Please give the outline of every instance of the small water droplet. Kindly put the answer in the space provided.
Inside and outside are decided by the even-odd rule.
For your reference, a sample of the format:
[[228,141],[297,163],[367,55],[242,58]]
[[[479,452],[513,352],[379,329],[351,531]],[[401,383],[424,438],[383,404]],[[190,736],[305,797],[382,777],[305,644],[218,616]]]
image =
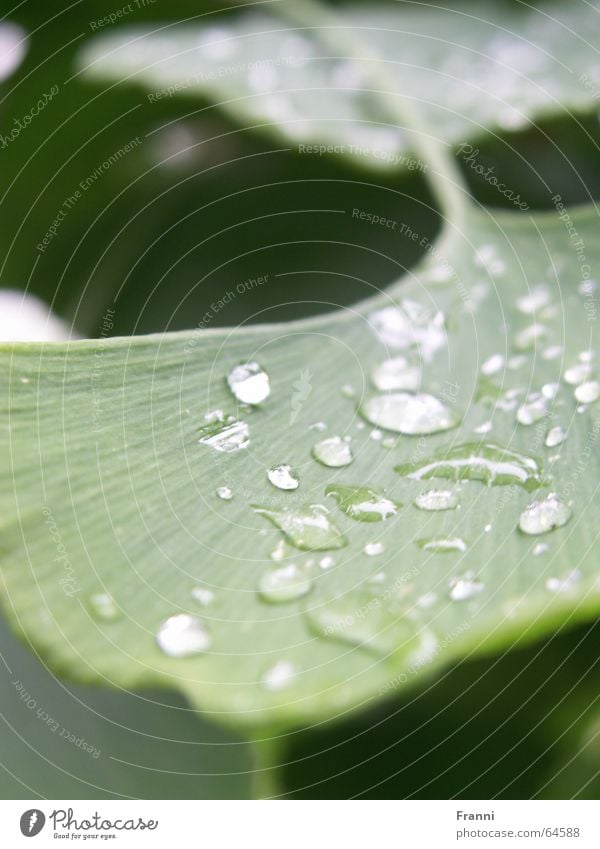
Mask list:
[[387,437],[382,440],[382,446],[387,449],[392,449],[397,447],[398,441],[393,437]]
[[187,614],[177,614],[166,619],[159,628],[156,638],[159,647],[167,656],[175,658],[184,658],[200,654],[209,649],[211,645],[211,639],[204,625],[197,617]]
[[588,404],[596,402],[600,397],[600,382],[593,380],[595,381],[587,381],[577,386],[574,392],[575,398],[579,403]]
[[440,432],[455,427],[458,422],[458,418],[454,411],[441,401],[433,396],[425,393],[415,394],[397,392],[384,395],[374,396],[366,401],[360,409],[361,414],[373,425],[392,431],[409,435],[423,435]]
[[266,400],[270,393],[270,382],[267,374],[257,362],[244,363],[233,367],[227,378],[228,385],[237,400],[244,404],[257,405]]
[[525,295],[517,299],[517,308],[524,314],[530,315],[543,308],[549,304],[551,297],[550,290],[543,284],[539,284]]
[[370,433],[370,439],[374,441],[381,441],[383,437],[383,433],[381,430],[377,429],[373,429]]
[[378,491],[367,487],[356,487],[335,484],[326,487],[326,495],[335,498],[341,510],[354,520],[365,522],[371,522],[384,520],[397,514],[400,504],[391,500]]
[[293,601],[306,595],[312,588],[312,580],[307,570],[293,563],[266,571],[261,577],[259,584],[259,591],[262,598],[272,603],[283,603]]
[[349,465],[353,460],[353,455],[352,450],[349,444],[339,436],[332,436],[316,443],[313,447],[312,454],[315,459],[322,464],[328,467],[335,468]]
[[592,368],[589,363],[581,362],[565,370],[563,377],[563,380],[570,385],[576,386],[582,383],[588,379],[592,372]]
[[113,621],[119,618],[120,614],[120,610],[114,599],[110,594],[103,592],[91,594],[88,600],[88,606],[91,613],[94,618],[101,621]]
[[542,353],[542,358],[546,360],[551,360],[556,359],[561,356],[563,350],[562,346],[554,345],[546,348]]
[[557,446],[565,441],[568,436],[561,426],[554,426],[547,433],[545,441],[545,447],[552,448]]
[[525,402],[518,408],[516,416],[518,422],[523,425],[530,426],[539,421],[547,415],[548,411],[546,405],[546,400],[542,397],[533,397],[532,399]]
[[395,471],[404,476],[417,480],[440,478],[457,481],[462,480],[477,480],[489,485],[519,485],[528,490],[537,489],[543,485],[541,478],[541,468],[536,460],[523,454],[503,448],[495,444],[467,443],[440,452],[429,459],[403,464],[395,467]]
[[532,552],[534,556],[540,556],[545,553],[548,549],[548,544],[539,542],[533,547]]
[[364,548],[364,553],[368,556],[378,556],[384,552],[384,547],[383,543],[379,542],[375,542],[366,544]]
[[413,391],[419,388],[421,377],[420,367],[409,364],[406,358],[399,356],[384,361],[375,367],[372,372],[371,378],[374,385],[379,391],[396,390],[408,390]]
[[216,493],[219,498],[227,501],[233,499],[233,493],[231,489],[227,486],[222,486],[217,488]]
[[209,606],[214,600],[215,596],[213,591],[208,588],[198,586],[191,589],[191,597],[203,607]]
[[432,313],[429,309],[418,303],[409,299],[405,299],[400,306],[390,306],[370,314],[369,322],[380,340],[387,347],[400,350],[416,347],[425,361],[430,361],[435,353],[446,344],[446,333],[443,313],[439,311]]
[[465,575],[454,579],[450,583],[450,598],[455,601],[461,601],[471,599],[483,591],[484,585],[473,577],[472,572]]
[[205,424],[199,428],[200,437],[198,442],[220,452],[231,453],[246,448],[249,444],[249,428],[245,422],[236,420],[233,416],[225,417],[221,411],[215,411],[205,416]]
[[326,570],[334,566],[335,562],[334,558],[330,555],[325,555],[327,556],[322,557],[319,562],[319,566],[322,570]]
[[481,435],[487,434],[493,429],[493,425],[491,421],[486,421],[474,429],[474,433]]
[[288,686],[297,674],[295,666],[290,661],[279,661],[266,671],[262,678],[263,687],[271,692],[277,692]]
[[274,510],[253,505],[253,509],[260,515],[264,517],[280,530],[291,544],[300,550],[319,550],[338,549],[347,545],[347,541],[329,517],[327,509],[321,505],[314,504],[294,509]]
[[571,510],[565,503],[561,501],[555,493],[551,493],[545,498],[531,502],[520,515],[519,527],[522,532],[529,535],[536,535],[546,533],[564,525],[568,522],[572,514]]
[[533,324],[518,333],[515,338],[514,342],[516,349],[522,351],[534,349],[537,341],[542,339],[548,332],[547,328],[543,325],[539,324]]
[[557,593],[562,592],[567,592],[575,587],[581,579],[581,572],[575,568],[562,579],[554,577],[549,578],[545,583],[546,588],[551,592]]
[[350,384],[346,384],[341,387],[341,393],[344,397],[352,399],[356,397],[356,391],[355,387]]
[[450,490],[444,490],[432,489],[424,492],[417,496],[414,501],[415,506],[422,510],[431,511],[436,511],[454,509],[458,506],[458,498],[456,494]]
[[298,488],[299,484],[299,479],[296,471],[289,465],[285,464],[268,470],[267,476],[272,485],[281,490],[294,490]]
[[492,376],[503,370],[505,361],[504,357],[500,354],[494,354],[487,359],[481,366],[481,372],[486,376]]
[[456,537],[435,537],[416,540],[417,544],[423,549],[427,551],[433,551],[438,553],[465,552],[467,549],[467,544],[463,539]]
[[326,423],[322,421],[317,421],[310,425],[309,429],[321,432],[326,431],[327,427]]

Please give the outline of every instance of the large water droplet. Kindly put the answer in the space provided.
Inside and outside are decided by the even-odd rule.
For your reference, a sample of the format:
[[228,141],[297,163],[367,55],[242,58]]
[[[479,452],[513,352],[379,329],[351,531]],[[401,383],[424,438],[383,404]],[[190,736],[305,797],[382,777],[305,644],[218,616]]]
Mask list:
[[333,468],[347,466],[353,461],[353,456],[350,444],[338,436],[334,436],[322,440],[318,442],[313,446],[312,453],[314,458],[323,465]]
[[200,437],[199,443],[210,447],[220,452],[231,453],[246,448],[249,444],[249,428],[245,422],[236,420],[232,415],[226,416],[220,411],[215,411],[205,416],[205,424],[199,428]]
[[98,620],[108,622],[118,619],[120,615],[120,610],[114,599],[110,594],[104,592],[100,592],[89,595],[88,602],[88,607],[93,617]]
[[286,565],[270,569],[261,576],[259,584],[259,591],[262,598],[272,603],[283,603],[293,601],[306,595],[312,589],[312,581],[307,569],[291,563]]
[[505,360],[504,356],[498,353],[491,356],[487,359],[484,362],[481,366],[481,373],[488,377],[499,373],[504,367]]
[[444,431],[456,426],[458,418],[454,411],[436,397],[425,393],[415,394],[398,392],[375,396],[367,400],[360,409],[361,414],[373,425],[392,431],[408,435],[423,435]]
[[431,511],[437,511],[455,509],[458,505],[458,498],[456,494],[450,490],[440,490],[432,489],[424,492],[417,496],[414,501],[415,506],[422,510]]
[[522,532],[529,535],[543,534],[566,524],[572,516],[571,510],[565,503],[561,501],[555,493],[551,493],[545,498],[531,502],[520,515],[519,527]]
[[456,481],[461,480],[477,480],[489,485],[519,485],[530,491],[543,486],[540,466],[536,460],[523,454],[503,448],[491,443],[467,443],[443,451],[426,460],[403,464],[394,468],[401,475],[417,480],[436,478],[442,478]]
[[321,505],[314,504],[294,509],[275,510],[253,505],[253,509],[268,520],[283,533],[288,541],[297,548],[303,550],[326,550],[342,548],[347,545],[347,541],[329,517],[327,509]]
[[587,381],[577,386],[574,392],[575,399],[580,403],[587,404],[596,402],[600,397],[600,382],[593,380],[595,381]]
[[271,692],[277,692],[287,687],[296,675],[296,668],[290,661],[278,661],[265,672],[262,678],[263,687]]
[[290,465],[284,464],[268,470],[267,475],[269,481],[277,488],[283,490],[294,490],[298,488],[299,484],[299,479],[297,474]]
[[588,379],[592,372],[592,366],[588,363],[579,363],[565,370],[563,377],[564,381],[570,385],[576,386],[582,383]]
[[200,654],[209,649],[211,645],[211,639],[204,625],[197,617],[187,614],[177,614],[164,621],[158,630],[156,638],[158,646],[167,656],[175,658],[184,658]]
[[382,391],[393,390],[409,390],[413,391],[419,388],[421,376],[420,368],[416,365],[412,365],[403,357],[399,356],[394,358],[388,359],[375,367],[372,372],[372,382],[377,389]]
[[549,430],[545,440],[545,446],[551,448],[555,447],[562,443],[567,439],[567,435],[561,426],[555,426]]
[[366,522],[380,521],[397,514],[398,509],[401,505],[384,496],[381,492],[365,487],[355,487],[335,484],[327,486],[326,495],[334,497],[340,507],[347,515],[356,520]]
[[420,539],[416,541],[419,546],[427,551],[433,551],[438,553],[465,552],[467,549],[467,544],[463,539],[456,537],[434,537],[430,538]]
[[437,350],[443,347],[446,342],[446,336],[443,313],[437,311],[433,313],[423,305],[405,298],[400,307],[390,306],[372,313],[369,317],[369,321],[381,342],[387,347],[402,350],[415,346],[425,361],[430,361]]
[[256,361],[235,366],[230,372],[227,378],[228,385],[237,400],[244,404],[257,405],[266,400],[270,393],[270,384],[268,375]]

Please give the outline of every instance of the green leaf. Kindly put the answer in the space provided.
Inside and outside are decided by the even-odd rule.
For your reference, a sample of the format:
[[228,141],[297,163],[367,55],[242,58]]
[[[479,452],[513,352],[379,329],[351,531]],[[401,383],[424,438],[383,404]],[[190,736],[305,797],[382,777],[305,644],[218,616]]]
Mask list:
[[[336,38],[358,38],[365,49],[337,48],[318,28],[294,23],[299,2],[277,5],[290,16],[291,24],[278,17],[252,11],[210,24],[123,27],[99,36],[83,48],[78,62],[88,78],[98,80],[134,79],[145,87],[152,102],[159,103],[176,96],[196,94],[217,104],[239,123],[277,134],[301,152],[317,156],[343,154],[360,167],[379,170],[396,167],[422,171],[426,166],[418,157],[420,144],[410,136],[412,128],[389,122],[380,102],[381,91],[390,89],[416,101],[426,123],[449,145],[477,141],[489,131],[524,129],[543,118],[572,114],[593,114],[597,108],[598,87],[592,69],[595,57],[591,33],[598,32],[598,3],[546,2],[542,10],[522,4],[484,0],[454,4],[450,8],[410,2],[376,6],[336,7]],[[384,59],[387,80],[377,84],[371,78],[374,55]]]
[[[422,267],[385,293],[348,311],[294,323],[222,331],[205,328],[165,335],[56,344],[3,346],[1,447],[10,460],[11,487],[4,488],[0,503],[4,607],[14,628],[28,638],[53,669],[79,680],[131,687],[162,685],[180,689],[195,706],[222,722],[245,727],[303,725],[378,701],[456,658],[537,639],[565,621],[572,624],[596,614],[600,605],[597,559],[600,407],[596,402],[595,287],[586,270],[600,260],[593,209],[531,216],[466,211],[463,225],[430,249]],[[386,359],[399,357],[422,370],[418,394],[413,396],[427,435],[406,435],[367,426],[358,411],[378,392],[369,376]],[[534,458],[544,487],[534,490],[476,474],[461,482],[405,474],[407,466],[444,453],[455,461],[457,446],[494,443],[501,455],[483,452],[484,461],[514,464],[514,456]],[[379,523],[356,521],[325,494],[333,486],[365,487],[405,506]],[[537,537],[518,529],[522,510],[554,491],[571,513],[570,521]],[[269,377],[270,396],[254,407],[238,403],[226,380],[234,366],[257,361]],[[281,566],[311,585],[274,603],[260,591],[265,574]],[[329,468],[312,457],[313,444],[331,435],[349,439],[350,463]],[[461,508],[433,512],[415,507],[414,498],[431,488],[456,490]],[[269,481],[267,471],[288,463],[300,480],[297,490],[280,490]],[[429,396],[452,413],[439,433],[431,429]],[[329,522],[349,544],[323,552],[323,529]],[[206,440],[206,416],[222,425],[219,448],[244,447],[225,452]],[[319,544],[302,544],[297,529],[309,520],[319,529]],[[498,385],[496,398],[475,394],[481,379]],[[568,435],[560,445],[547,433],[558,426]],[[232,499],[217,496],[220,487],[230,487]],[[556,524],[543,514],[540,530]],[[442,552],[446,540],[462,543]]]

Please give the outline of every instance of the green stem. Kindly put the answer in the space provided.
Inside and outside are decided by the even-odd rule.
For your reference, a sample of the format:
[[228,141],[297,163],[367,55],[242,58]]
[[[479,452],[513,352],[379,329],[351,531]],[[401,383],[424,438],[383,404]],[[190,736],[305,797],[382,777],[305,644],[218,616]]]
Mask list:
[[341,22],[335,14],[313,0],[282,0],[280,8],[288,19],[304,27],[316,30],[320,40],[338,50],[342,48],[351,58],[363,60],[367,68],[367,77],[377,90],[381,102],[390,120],[400,123],[411,138],[410,148],[421,156],[428,167],[423,174],[444,219],[460,226],[468,205],[468,191],[454,157],[445,144],[431,131],[413,99],[395,90],[395,81],[386,67],[386,60],[376,54],[353,33],[351,25]]
[[285,792],[282,778],[281,761],[281,745],[276,739],[260,738],[253,739],[254,767],[252,785],[252,794],[254,799],[265,799],[281,797]]

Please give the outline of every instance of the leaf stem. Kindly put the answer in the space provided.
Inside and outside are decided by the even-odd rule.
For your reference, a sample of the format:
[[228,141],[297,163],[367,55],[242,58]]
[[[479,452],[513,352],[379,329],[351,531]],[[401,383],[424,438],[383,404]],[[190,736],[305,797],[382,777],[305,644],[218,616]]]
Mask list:
[[285,792],[282,779],[281,760],[281,746],[276,740],[262,737],[257,737],[252,740],[254,757],[254,770],[252,780],[252,794],[254,799],[265,799],[281,797]]
[[396,90],[396,82],[386,66],[386,60],[373,51],[354,34],[354,25],[339,20],[335,13],[326,9],[316,0],[281,0],[280,9],[289,20],[316,31],[320,40],[337,49],[343,48],[351,58],[364,60],[367,70],[367,77],[376,87],[381,102],[390,120],[400,123],[411,139],[410,149],[421,157],[428,167],[424,170],[425,178],[446,223],[450,221],[460,226],[468,205],[469,193],[455,160],[445,143],[432,132],[413,98]]

